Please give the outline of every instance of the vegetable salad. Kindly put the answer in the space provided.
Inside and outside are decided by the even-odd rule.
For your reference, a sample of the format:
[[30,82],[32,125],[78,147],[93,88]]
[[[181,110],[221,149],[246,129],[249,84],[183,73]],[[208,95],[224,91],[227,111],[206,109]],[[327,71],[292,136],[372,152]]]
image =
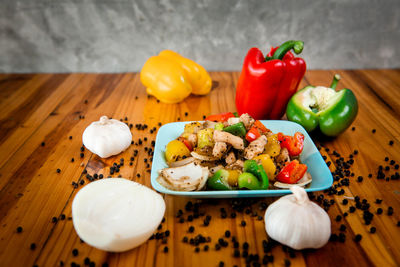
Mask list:
[[208,116],[204,122],[191,122],[185,125],[183,133],[176,139],[169,142],[165,150],[165,158],[169,167],[159,171],[158,182],[168,189],[181,191],[210,190],[235,190],[239,189],[256,190],[261,190],[277,188],[287,188],[294,184],[305,185],[311,182],[311,176],[307,171],[307,166],[301,163],[299,157],[304,147],[304,135],[298,131],[292,137],[281,133],[274,133],[270,130],[260,121],[254,119],[246,113],[239,116],[232,112]]

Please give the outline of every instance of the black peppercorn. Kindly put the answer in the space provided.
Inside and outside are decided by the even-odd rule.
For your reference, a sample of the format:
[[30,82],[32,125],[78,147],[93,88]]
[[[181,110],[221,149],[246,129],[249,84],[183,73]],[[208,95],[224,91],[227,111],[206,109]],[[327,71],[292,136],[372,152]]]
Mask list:
[[21,233],[23,230],[24,229],[20,226],[18,226],[16,230],[18,232],[16,233]]
[[72,252],[73,256],[77,256],[79,253],[78,248],[77,250],[76,248],[72,250]]
[[370,233],[375,233],[376,231],[376,227],[371,227],[370,229]]
[[168,251],[168,247],[166,245],[163,250],[164,253],[167,253]]
[[354,240],[356,241],[354,242],[360,242],[362,238],[362,235],[360,234],[358,234],[356,235]]
[[241,222],[241,226],[244,226],[242,227],[246,226],[246,223],[243,219]]

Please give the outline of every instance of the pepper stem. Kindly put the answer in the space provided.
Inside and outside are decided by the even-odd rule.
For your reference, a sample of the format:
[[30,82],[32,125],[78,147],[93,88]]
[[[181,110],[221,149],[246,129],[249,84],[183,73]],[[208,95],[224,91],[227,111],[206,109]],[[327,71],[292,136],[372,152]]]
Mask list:
[[332,82],[330,86],[330,88],[335,89],[336,89],[336,87],[338,83],[341,78],[342,77],[338,74],[335,74],[333,78]]
[[286,53],[292,49],[297,54],[301,53],[303,49],[304,45],[305,44],[301,41],[300,41],[291,40],[284,43],[276,50],[271,58],[268,59],[278,59],[282,60]]

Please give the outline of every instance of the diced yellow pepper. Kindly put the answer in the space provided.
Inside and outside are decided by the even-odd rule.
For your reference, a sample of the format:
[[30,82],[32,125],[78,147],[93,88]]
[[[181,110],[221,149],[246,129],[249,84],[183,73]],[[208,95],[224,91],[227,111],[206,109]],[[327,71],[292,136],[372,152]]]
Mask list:
[[174,162],[183,159],[186,155],[186,157],[190,156],[190,152],[188,148],[186,147],[184,143],[178,140],[172,140],[167,144],[165,154],[165,158],[168,164],[169,163]]
[[266,154],[261,154],[254,158],[254,160],[256,160],[260,162],[264,169],[267,175],[269,180],[274,180],[275,177],[276,165],[275,165],[273,160],[270,155]]
[[209,93],[212,85],[212,81],[210,76],[207,71],[203,67],[192,60],[188,59],[173,51],[169,50],[165,50],[160,52],[159,56],[165,57],[176,62],[182,66],[186,73],[187,78],[192,87],[192,93],[198,95],[204,95]]
[[272,135],[268,137],[267,138],[267,143],[265,147],[264,153],[265,153],[273,157],[279,155],[281,148],[278,139],[277,135]]
[[227,170],[229,174],[228,178],[227,181],[228,179],[228,184],[233,187],[236,187],[238,184],[238,178],[241,173],[239,170]]
[[213,136],[214,130],[211,128],[207,128],[202,130],[201,130],[197,133],[198,145],[197,143],[198,148],[203,148],[207,146],[211,147],[214,145]]
[[180,102],[192,92],[192,87],[186,76],[185,72],[179,64],[164,57],[154,56],[147,60],[142,69],[140,75],[141,82],[146,86],[147,93],[154,96],[161,101],[165,103],[176,103]]
[[199,122],[193,122],[185,124],[184,129],[184,133],[192,134],[193,133],[196,131],[196,132],[200,129],[202,128],[202,124]]

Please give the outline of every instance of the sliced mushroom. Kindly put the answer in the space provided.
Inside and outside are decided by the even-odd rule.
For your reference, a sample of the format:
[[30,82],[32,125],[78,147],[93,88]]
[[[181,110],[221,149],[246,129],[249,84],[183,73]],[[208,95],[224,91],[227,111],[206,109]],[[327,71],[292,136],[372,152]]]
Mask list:
[[231,144],[235,149],[243,150],[244,148],[244,144],[243,139],[230,133],[218,130],[215,130],[213,136],[214,141],[217,142],[223,142]]
[[244,157],[247,159],[252,159],[256,156],[260,154],[264,151],[264,148],[267,143],[267,137],[263,135],[262,135],[248,145],[244,151]]
[[178,167],[171,168],[167,168],[163,169],[157,179],[158,182],[165,187],[171,190],[178,191],[197,191],[202,189],[205,185],[209,176],[209,172],[207,167],[203,167],[198,164],[192,162],[192,163]]

